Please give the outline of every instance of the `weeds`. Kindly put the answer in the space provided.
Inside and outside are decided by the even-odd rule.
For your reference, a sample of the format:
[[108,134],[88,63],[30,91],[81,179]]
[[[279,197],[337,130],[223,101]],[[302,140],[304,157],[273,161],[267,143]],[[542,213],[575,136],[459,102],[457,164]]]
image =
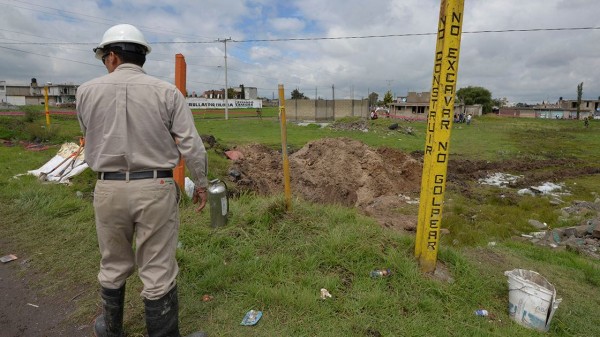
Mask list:
[[[247,193],[231,200],[231,217],[227,226],[211,229],[208,212],[196,213],[187,198],[181,203],[180,247],[177,251],[182,334],[202,328],[214,336],[539,336],[600,336],[600,321],[594,314],[600,306],[600,263],[567,251],[560,251],[515,241],[511,237],[530,230],[527,220],[533,218],[559,226],[560,210],[546,198],[523,196],[502,189],[472,186],[461,183],[447,191],[442,226],[451,231],[443,239],[437,261],[447,267],[454,281],[442,282],[422,274],[414,257],[414,236],[381,227],[353,209],[336,206],[318,205],[294,199],[291,211],[286,211],[283,196],[263,196]],[[31,268],[45,274],[45,288],[63,292],[83,288],[85,292],[74,301],[78,308],[71,320],[79,325],[88,324],[97,312],[96,278],[99,256],[96,239],[91,195],[95,180],[93,172],[87,171],[74,179],[72,186],[42,185],[33,177],[11,178],[47,161],[52,151],[32,153],[16,146],[0,148],[0,203],[0,231],[7,243],[3,248],[18,251],[20,256],[31,261]],[[579,130],[568,126],[570,122],[506,120],[486,117],[479,119],[472,127],[453,130],[452,148],[455,153],[469,158],[502,160],[526,153],[529,133],[511,131],[547,127],[579,136]],[[507,311],[507,283],[502,272],[515,268],[535,270],[546,276],[563,299],[548,334],[537,333],[510,321]],[[279,135],[278,122],[264,118],[260,120],[198,120],[198,129],[215,135],[227,147],[255,141],[276,146]],[[297,147],[316,137],[345,134],[375,144],[422,151],[423,140],[399,140],[383,134],[335,132],[326,128],[290,127],[290,145]],[[144,334],[143,304],[139,297],[141,282],[132,274],[127,285],[125,324],[129,336]],[[600,183],[597,175],[571,177],[566,183],[572,195],[563,197],[565,202],[593,199]],[[226,180],[227,161],[211,149],[211,175]],[[61,131],[58,137],[72,138],[79,134],[75,118],[56,118]],[[259,324],[251,328],[239,326],[241,319],[249,309],[263,310],[264,315]],[[28,135],[23,121],[2,123],[0,131],[15,135]],[[581,138],[582,147],[598,146],[600,136],[590,133]],[[393,272],[388,278],[371,279],[369,271],[389,267]],[[585,163],[594,164],[596,154],[565,153],[561,157],[575,156]],[[485,320],[472,314],[476,309],[485,309],[494,314]],[[554,156],[551,144],[538,152],[540,157]],[[319,298],[320,288],[326,288],[334,297],[324,300]],[[417,212],[417,206],[397,209],[398,214]],[[411,123],[414,127],[424,132],[424,123]],[[213,301],[201,301],[204,294],[212,295]],[[490,240],[498,241],[496,247],[486,247]],[[547,146],[541,140],[537,146]],[[85,196],[77,197],[77,190]]]

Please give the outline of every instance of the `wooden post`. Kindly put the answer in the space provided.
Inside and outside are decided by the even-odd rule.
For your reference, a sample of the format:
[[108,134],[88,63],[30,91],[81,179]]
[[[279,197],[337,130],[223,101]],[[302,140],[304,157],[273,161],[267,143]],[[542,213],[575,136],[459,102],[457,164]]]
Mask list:
[[279,103],[281,130],[281,134],[283,163],[284,185],[284,189],[286,205],[286,210],[291,211],[291,197],[290,174],[290,170],[288,157],[287,144],[287,135],[286,118],[285,103],[284,92],[284,88],[283,84],[279,84],[278,88],[279,94]]
[[[184,56],[181,54],[176,54],[175,71],[175,84],[176,86],[184,96],[187,96],[186,85],[186,64]],[[185,163],[184,158],[180,156],[180,160],[176,167],[173,169],[174,179],[182,191],[186,190],[185,189]],[[178,142],[177,138],[175,141]]]

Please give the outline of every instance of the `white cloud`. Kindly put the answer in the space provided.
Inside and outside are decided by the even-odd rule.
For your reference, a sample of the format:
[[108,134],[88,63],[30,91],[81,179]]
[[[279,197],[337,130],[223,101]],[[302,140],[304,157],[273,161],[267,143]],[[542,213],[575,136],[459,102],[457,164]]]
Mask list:
[[284,18],[276,18],[271,20],[271,24],[274,29],[282,31],[300,31],[305,28],[305,24],[301,19],[295,18],[286,17]]
[[[410,91],[430,91],[435,35],[269,42],[240,42],[236,41],[290,38],[345,37],[378,36],[435,33],[439,14],[439,0],[373,0],[368,2],[356,0],[307,0],[282,3],[274,0],[209,0],[200,2],[153,0],[114,1],[110,2],[56,0],[52,2],[31,0],[26,3],[8,2],[0,3],[0,74],[1,80],[25,84],[34,76],[41,83],[48,81],[81,83],[106,72],[91,50],[100,40],[104,31],[113,24],[127,22],[138,26],[154,46],[145,67],[148,73],[172,81],[175,54],[184,53],[188,66],[188,90],[200,92],[224,86],[224,44],[216,40],[231,37],[234,41],[227,42],[229,84],[259,87],[259,94],[270,97],[280,82],[288,88],[296,88],[308,95],[331,96],[331,86],[336,85],[336,97],[365,96],[369,90],[382,94],[389,89],[398,96]],[[580,30],[463,34],[458,86],[477,85],[490,89],[495,97],[505,97],[514,102],[533,102],[575,97],[577,83],[584,82],[584,98],[597,98],[600,91],[600,30]],[[499,30],[599,26],[600,2],[592,0],[488,0],[465,2],[464,31]],[[43,44],[69,41],[70,45]]]

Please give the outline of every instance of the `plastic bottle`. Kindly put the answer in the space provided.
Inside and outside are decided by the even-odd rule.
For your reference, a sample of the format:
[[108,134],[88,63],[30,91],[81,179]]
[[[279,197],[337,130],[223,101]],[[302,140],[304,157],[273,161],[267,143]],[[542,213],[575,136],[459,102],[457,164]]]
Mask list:
[[370,275],[372,278],[376,278],[383,277],[390,275],[391,273],[390,269],[382,269],[378,270],[375,270],[371,271]]
[[476,310],[475,313],[478,316],[486,317],[489,314],[487,310],[481,309],[480,310]]

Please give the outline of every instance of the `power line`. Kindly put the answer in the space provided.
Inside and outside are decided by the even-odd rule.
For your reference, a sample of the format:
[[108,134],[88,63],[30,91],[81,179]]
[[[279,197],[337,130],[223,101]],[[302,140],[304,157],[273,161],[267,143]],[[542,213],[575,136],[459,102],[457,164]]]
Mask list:
[[[236,40],[233,39],[229,42],[245,43],[268,42],[310,41],[329,40],[341,40],[364,39],[381,38],[404,37],[427,36],[433,36],[438,34],[436,33],[406,33],[404,34],[370,35],[360,36],[328,37],[294,38],[264,39]],[[600,27],[562,27],[558,28],[541,28],[519,29],[489,30],[467,31],[461,32],[465,34],[504,33],[540,32],[549,31],[569,31],[592,30],[600,30]],[[82,42],[25,42],[3,43],[0,44],[14,44],[37,45],[50,45],[73,44],[78,44],[93,45],[98,43]],[[221,43],[222,41],[217,40],[215,41],[161,41],[151,42],[151,44],[208,44]]]
[[[335,37],[323,37],[301,38],[262,39],[246,40],[232,40],[232,42],[244,43],[257,42],[275,42],[298,41],[338,40],[362,39],[379,38],[403,37],[424,36],[430,36],[437,35],[437,31],[436,33],[412,33],[398,34],[376,35],[357,36]],[[589,30],[600,30],[600,27],[563,27],[559,28],[542,28],[520,29],[490,30],[468,31],[463,31],[462,34],[502,33],[525,32],[556,31],[566,31]],[[158,44],[165,43],[163,44],[172,43],[197,43],[195,42],[153,42]]]
[[[54,13],[32,8],[24,7],[6,3],[0,3],[9,6],[56,16],[80,21],[84,21],[101,24],[107,25],[116,23],[120,23],[124,20],[118,20],[89,15],[83,13],[70,11],[58,8],[45,6],[25,1],[19,1],[19,3],[51,10],[58,12]],[[173,33],[185,36],[197,37],[209,39],[208,37],[181,33],[179,32],[166,30],[155,27],[141,26],[136,27],[152,32],[160,34]],[[76,18],[75,16],[80,16],[100,20],[105,22],[92,21],[94,20]]]
[[88,65],[96,67],[104,67],[99,65],[86,62],[79,61],[70,59],[52,56],[46,54],[42,54],[28,51],[25,51],[17,49],[6,47],[0,46],[0,48],[19,52],[29,54],[45,57],[62,60]]

